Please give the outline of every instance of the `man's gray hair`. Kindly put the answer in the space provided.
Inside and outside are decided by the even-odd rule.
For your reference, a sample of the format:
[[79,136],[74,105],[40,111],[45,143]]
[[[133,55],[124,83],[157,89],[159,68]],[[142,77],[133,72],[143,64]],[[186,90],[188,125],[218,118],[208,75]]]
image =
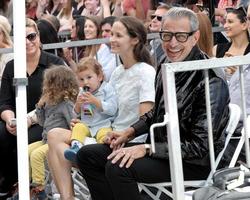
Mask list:
[[164,22],[167,19],[178,20],[182,20],[180,19],[185,18],[189,19],[190,23],[190,31],[197,31],[199,28],[199,22],[197,18],[197,15],[191,10],[187,8],[179,7],[174,7],[170,9],[163,17],[162,26]]

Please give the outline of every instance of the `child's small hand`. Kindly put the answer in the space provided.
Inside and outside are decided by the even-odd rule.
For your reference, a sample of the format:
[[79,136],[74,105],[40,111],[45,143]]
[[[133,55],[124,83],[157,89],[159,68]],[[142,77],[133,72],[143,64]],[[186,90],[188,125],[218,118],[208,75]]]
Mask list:
[[92,94],[89,92],[85,92],[83,95],[84,99],[84,103],[92,104],[96,106],[98,108],[102,109],[101,101]]

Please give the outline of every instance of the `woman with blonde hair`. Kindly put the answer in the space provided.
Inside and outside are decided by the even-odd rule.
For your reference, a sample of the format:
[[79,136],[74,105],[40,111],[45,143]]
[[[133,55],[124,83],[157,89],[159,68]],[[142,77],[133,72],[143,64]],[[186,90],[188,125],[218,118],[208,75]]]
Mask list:
[[[15,103],[16,91],[14,86],[13,88],[14,68],[14,60],[8,62],[3,73],[0,94],[0,114],[1,118],[0,123],[0,157],[5,161],[0,164],[0,179],[2,180],[0,183],[0,195],[8,195],[8,193],[11,189],[12,185],[17,182],[17,163],[16,128],[15,124],[11,123],[16,116],[16,101]],[[26,22],[26,72],[28,81],[27,90],[27,114],[34,110],[37,103],[41,95],[42,82],[44,70],[48,68],[52,64],[56,64],[65,65],[62,59],[54,55],[41,50],[41,45],[39,33],[36,23],[32,19],[27,19]],[[27,115],[28,133],[28,144],[41,140],[43,128],[37,124],[36,117],[32,114]],[[20,68],[24,66],[16,66]]]
[[[3,48],[11,48],[12,46],[12,41],[10,35],[11,29],[11,25],[9,23],[7,18],[3,16],[0,15],[0,49]],[[6,64],[12,59],[13,59],[13,53],[0,53],[0,83],[1,85],[2,74]]]

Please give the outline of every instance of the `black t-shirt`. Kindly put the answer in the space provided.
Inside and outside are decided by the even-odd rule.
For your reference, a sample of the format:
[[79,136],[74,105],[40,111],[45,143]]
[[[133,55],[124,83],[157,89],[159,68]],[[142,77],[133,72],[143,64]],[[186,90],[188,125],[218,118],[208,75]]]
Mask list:
[[[39,62],[37,67],[35,70],[30,76],[27,74],[28,81],[27,92],[27,111],[29,112],[35,109],[35,106],[39,99],[41,95],[43,76],[44,70],[50,67],[51,64],[60,65],[65,65],[64,61],[60,58],[52,54],[48,53],[44,51],[41,51],[41,54]],[[8,62],[3,73],[2,78],[0,94],[0,116],[3,111],[8,110],[16,111],[16,104],[15,99],[16,95],[15,88],[13,85],[14,71],[14,60]],[[22,66],[17,66],[20,67]]]

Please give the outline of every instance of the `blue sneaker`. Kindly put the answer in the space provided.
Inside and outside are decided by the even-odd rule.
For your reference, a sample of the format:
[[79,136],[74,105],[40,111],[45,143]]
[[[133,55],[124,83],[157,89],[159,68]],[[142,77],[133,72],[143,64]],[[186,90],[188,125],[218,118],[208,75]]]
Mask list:
[[68,160],[76,164],[76,155],[79,150],[80,149],[78,145],[74,144],[76,145],[74,145],[70,148],[65,150],[64,153],[64,157]]

